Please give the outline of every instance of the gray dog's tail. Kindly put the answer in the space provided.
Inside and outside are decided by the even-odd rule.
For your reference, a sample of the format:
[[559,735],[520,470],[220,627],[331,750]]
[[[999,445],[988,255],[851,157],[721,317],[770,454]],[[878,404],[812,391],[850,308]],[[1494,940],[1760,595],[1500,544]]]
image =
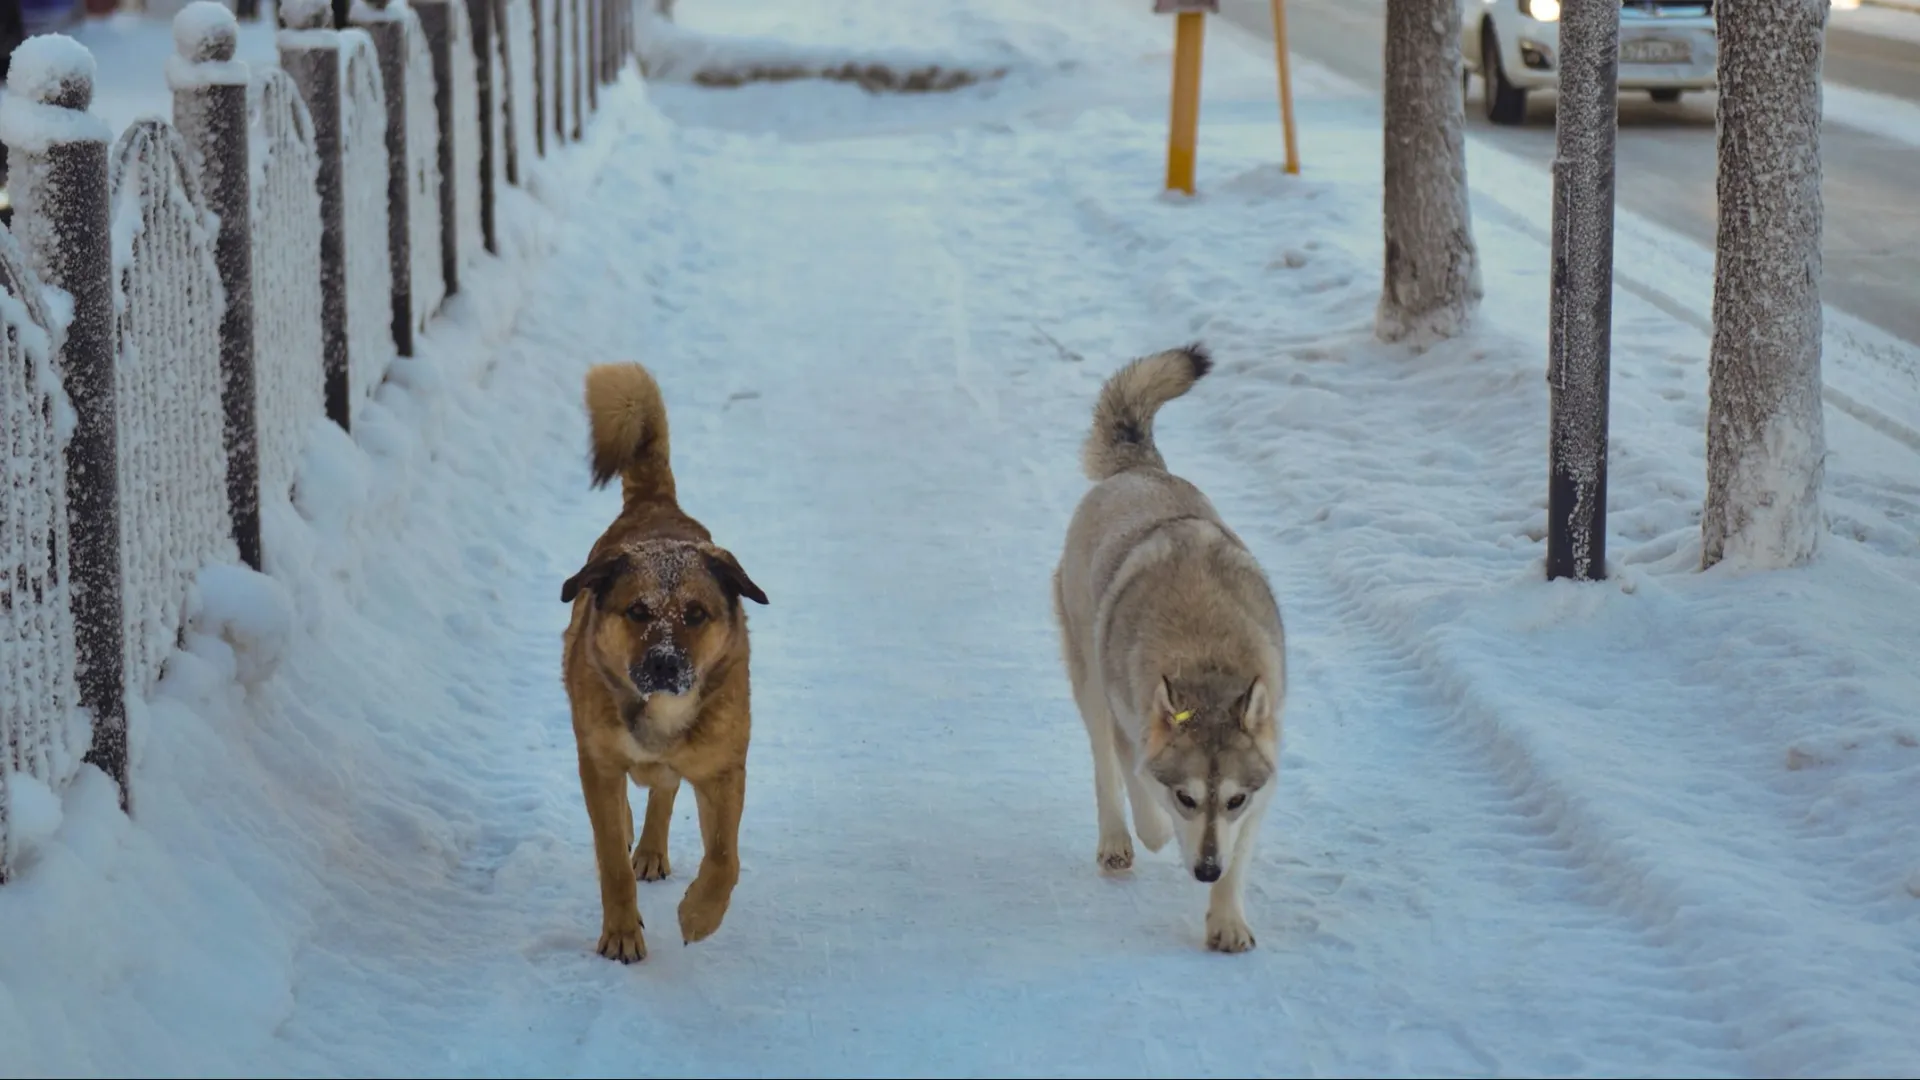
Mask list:
[[1097,482],[1134,468],[1166,468],[1153,439],[1153,420],[1161,405],[1185,394],[1213,365],[1206,346],[1197,343],[1135,359],[1107,380],[1095,405],[1092,429],[1083,447],[1082,464],[1088,478]]

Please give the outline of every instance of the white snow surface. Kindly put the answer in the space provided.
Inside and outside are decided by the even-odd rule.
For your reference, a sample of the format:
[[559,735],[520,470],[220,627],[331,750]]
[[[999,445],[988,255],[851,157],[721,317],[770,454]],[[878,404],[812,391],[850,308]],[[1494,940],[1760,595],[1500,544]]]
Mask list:
[[[1676,311],[1623,287],[1615,296],[1610,582],[1544,583],[1546,246],[1526,215],[1475,185],[1487,315],[1468,335],[1417,355],[1372,339],[1379,261],[1378,106],[1306,68],[1296,86],[1306,176],[1283,177],[1269,51],[1230,32],[1210,37],[1197,199],[1161,199],[1168,24],[1112,2],[730,0],[727,32],[770,38],[813,24],[853,51],[901,40],[959,50],[1048,33],[1079,66],[940,96],[878,97],[844,85],[786,84],[720,92],[622,82],[586,131],[501,204],[504,261],[486,260],[346,434],[316,425],[291,501],[263,492],[269,583],[200,577],[198,617],[142,715],[132,821],[100,774],[85,768],[54,815],[28,794],[35,858],[0,894],[0,1072],[607,1075],[1903,1075],[1920,1059],[1920,725],[1919,465],[1911,448],[1841,410],[1829,415],[1829,538],[1812,566],[1767,574],[1698,573],[1707,338]],[[1046,586],[1081,480],[1076,458],[1100,381],[1133,355],[1201,337],[1220,365],[1155,426],[1171,467],[1202,485],[1268,568],[1290,631],[1287,744],[1247,903],[1259,950],[1228,958],[1201,949],[1203,890],[1164,852],[1117,881],[1097,874],[1089,753],[1059,663]],[[681,496],[773,598],[753,613],[755,732],[738,891],[724,927],[698,946],[671,947],[672,914],[700,852],[692,799],[675,813],[672,878],[640,889],[655,949],[633,968],[593,956],[599,902],[559,669],[560,585],[615,512],[618,495],[588,491],[579,382],[588,363],[645,360],[667,393]]]

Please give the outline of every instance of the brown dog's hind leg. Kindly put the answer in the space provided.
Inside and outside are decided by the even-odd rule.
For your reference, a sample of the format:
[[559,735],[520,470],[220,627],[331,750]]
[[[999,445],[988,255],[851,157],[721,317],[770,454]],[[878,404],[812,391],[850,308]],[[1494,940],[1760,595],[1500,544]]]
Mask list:
[[627,964],[644,959],[646,953],[635,880],[631,871],[626,843],[631,831],[631,815],[626,788],[628,778],[625,771],[598,768],[583,755],[579,763],[583,794],[591,826],[602,897],[603,929],[597,949],[601,955]]
[[655,881],[667,878],[671,873],[668,838],[673,808],[682,778],[664,765],[635,766],[631,773],[633,780],[649,788],[644,821],[638,844],[633,851],[631,863],[635,878],[640,881]]
[[685,943],[701,941],[718,929],[726,913],[740,870],[737,841],[744,800],[745,768],[743,764],[704,779],[691,780],[698,805],[705,850],[698,874],[678,907],[678,915]]

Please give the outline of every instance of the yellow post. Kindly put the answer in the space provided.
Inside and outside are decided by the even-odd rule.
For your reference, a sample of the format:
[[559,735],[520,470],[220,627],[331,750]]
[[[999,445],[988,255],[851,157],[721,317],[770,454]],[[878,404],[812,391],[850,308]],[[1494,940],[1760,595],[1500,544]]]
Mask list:
[[1175,42],[1170,133],[1167,161],[1166,188],[1193,194],[1205,14],[1198,12],[1181,12],[1175,16]]
[[1285,146],[1285,173],[1296,175],[1300,172],[1291,95],[1289,57],[1285,18],[1285,0],[1270,0],[1277,64],[1280,100]]

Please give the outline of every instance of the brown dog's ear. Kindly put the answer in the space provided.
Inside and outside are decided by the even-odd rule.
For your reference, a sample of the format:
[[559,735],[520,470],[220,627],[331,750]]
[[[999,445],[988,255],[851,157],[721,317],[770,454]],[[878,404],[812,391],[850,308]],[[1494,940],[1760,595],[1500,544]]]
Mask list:
[[562,603],[572,603],[582,590],[593,592],[596,603],[603,600],[607,591],[615,580],[630,568],[624,553],[618,553],[589,561],[582,569],[563,583],[561,594]]
[[769,604],[767,596],[749,577],[733,554],[712,544],[702,544],[701,550],[705,558],[708,568],[731,598],[745,597],[763,605]]

